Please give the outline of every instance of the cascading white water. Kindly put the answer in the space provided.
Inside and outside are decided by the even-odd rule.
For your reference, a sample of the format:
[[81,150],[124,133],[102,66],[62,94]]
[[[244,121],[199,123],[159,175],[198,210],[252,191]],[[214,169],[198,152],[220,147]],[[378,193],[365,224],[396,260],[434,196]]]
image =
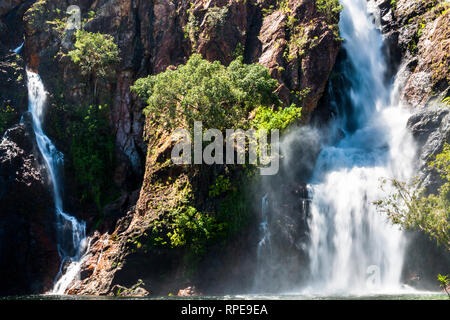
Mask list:
[[[400,280],[403,263],[403,256],[405,241],[401,231],[389,223],[386,218],[376,211],[372,202],[383,198],[385,194],[380,190],[380,178],[394,177],[405,181],[412,175],[413,169],[412,160],[415,154],[415,145],[406,128],[408,112],[400,106],[393,86],[384,83],[386,66],[382,51],[383,39],[380,33],[373,24],[367,12],[367,0],[340,0],[344,7],[341,17],[340,28],[348,58],[353,65],[353,70],[347,70],[347,76],[351,81],[350,98],[356,115],[355,119],[356,127],[353,132],[345,132],[345,136],[338,144],[325,146],[319,156],[312,180],[313,196],[309,225],[310,231],[310,245],[309,250],[311,279],[308,291],[316,293],[329,294],[366,293],[371,291],[388,292],[401,290]],[[338,128],[344,128],[345,115],[341,115],[333,124]]]
[[[69,215],[63,211],[63,202],[61,193],[62,187],[60,179],[60,173],[62,169],[63,161],[63,155],[59,152],[51,141],[45,134],[42,127],[44,111],[47,95],[42,81],[39,75],[28,70],[27,69],[29,105],[29,111],[32,116],[33,127],[35,134],[38,147],[45,161],[52,185],[56,215],[57,230],[58,252],[62,260],[61,267],[52,293],[59,294],[63,294],[66,288],[78,273],[81,257],[86,248],[86,228],[84,222],[79,222],[76,218]],[[63,275],[62,268],[68,260],[70,264]]]

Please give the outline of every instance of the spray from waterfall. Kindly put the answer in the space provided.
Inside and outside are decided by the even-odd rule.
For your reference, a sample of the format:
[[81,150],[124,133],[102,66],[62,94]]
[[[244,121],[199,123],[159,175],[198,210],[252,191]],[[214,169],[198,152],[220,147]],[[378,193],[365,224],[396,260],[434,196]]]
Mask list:
[[[63,165],[63,157],[62,153],[58,151],[52,142],[44,132],[42,127],[47,95],[42,81],[39,75],[27,70],[28,83],[29,109],[32,116],[33,127],[35,134],[38,147],[44,159],[52,185],[56,217],[57,244],[59,256],[62,260],[60,270],[56,278],[57,280],[53,289],[52,293],[59,294],[63,294],[68,286],[78,273],[81,262],[82,255],[86,249],[86,229],[85,222],[79,222],[76,218],[71,216],[63,211],[61,172]],[[65,273],[62,269],[69,263]]]

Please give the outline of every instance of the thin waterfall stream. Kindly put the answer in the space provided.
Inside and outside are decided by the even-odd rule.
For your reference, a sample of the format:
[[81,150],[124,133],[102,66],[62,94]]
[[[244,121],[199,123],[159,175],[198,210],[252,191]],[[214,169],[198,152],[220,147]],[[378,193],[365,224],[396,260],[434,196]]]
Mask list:
[[74,217],[64,212],[63,207],[62,190],[61,171],[63,167],[63,154],[57,150],[53,143],[43,131],[43,121],[47,95],[42,81],[39,75],[27,69],[28,82],[29,110],[32,116],[33,128],[35,133],[37,145],[45,161],[45,164],[48,171],[52,186],[56,217],[56,227],[59,255],[62,260],[59,273],[58,273],[52,293],[57,294],[63,294],[76,275],[78,274],[82,256],[86,249],[86,227],[85,222],[79,221]]

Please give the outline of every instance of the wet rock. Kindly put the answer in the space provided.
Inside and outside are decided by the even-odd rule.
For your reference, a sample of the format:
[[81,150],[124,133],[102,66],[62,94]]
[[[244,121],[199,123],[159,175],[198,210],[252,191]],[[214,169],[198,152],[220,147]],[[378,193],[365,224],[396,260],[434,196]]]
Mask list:
[[438,173],[434,170],[430,170],[428,163],[435,156],[443,150],[444,143],[450,141],[450,109],[440,104],[431,104],[431,105],[415,113],[408,121],[408,127],[410,128],[415,139],[418,143],[419,162],[421,177],[423,180],[424,186],[429,190],[427,192],[436,193],[442,181]]
[[[392,13],[392,19],[386,19],[382,21],[383,31],[388,39],[388,52],[401,53],[402,63],[409,66],[409,73],[405,81],[401,96],[405,102],[414,107],[423,107],[436,98],[441,100],[448,95],[450,84],[448,74],[450,63],[448,55],[450,48],[450,30],[448,26],[450,22],[450,4],[444,2],[413,0],[397,0],[394,8],[392,3],[388,4]],[[386,1],[380,1],[371,0],[370,2],[382,8],[387,6]],[[398,62],[398,57],[394,58]]]
[[177,296],[185,297],[194,296],[199,296],[200,294],[195,287],[196,286],[190,286],[184,289],[180,289],[177,294]]
[[145,285],[143,281],[139,279],[137,283],[129,288],[119,285],[114,285],[111,290],[111,294],[115,296],[132,297],[141,297],[150,295],[150,292],[146,290],[146,289],[141,286]]
[[125,218],[128,211],[133,206],[137,203],[139,195],[139,190],[135,190],[135,191],[129,194],[125,194],[115,201],[105,206],[103,210],[104,219],[102,224],[99,229],[99,231],[112,233],[115,230],[116,226],[122,226],[121,218]]
[[60,261],[56,247],[55,230],[55,217],[54,206],[47,172],[35,144],[35,138],[30,124],[26,122],[7,130],[0,144],[0,273],[2,277],[2,285],[0,289],[0,295],[42,293],[52,288],[54,278],[58,271]]
[[21,4],[27,1],[28,0],[5,0],[0,2],[0,17],[5,15],[12,11],[15,8]]
[[22,58],[0,44],[0,112],[2,116],[2,121],[0,121],[0,136],[11,126],[18,123],[23,112],[27,111],[27,102],[26,75],[24,66],[24,62]]

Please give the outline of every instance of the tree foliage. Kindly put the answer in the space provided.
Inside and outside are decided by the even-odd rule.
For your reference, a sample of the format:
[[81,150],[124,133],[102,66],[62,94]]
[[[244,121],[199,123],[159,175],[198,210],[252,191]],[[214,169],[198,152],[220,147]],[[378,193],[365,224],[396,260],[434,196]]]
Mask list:
[[385,179],[383,182],[384,185],[388,184],[393,187],[394,192],[384,199],[376,202],[375,203],[379,211],[385,213],[394,224],[398,224],[407,229],[420,229],[445,247],[450,250],[450,144],[445,144],[443,152],[436,156],[434,160],[429,163],[430,168],[439,172],[445,183],[439,188],[437,196],[434,194],[426,195],[426,190],[421,185],[421,181],[416,179],[411,183],[402,182],[395,179]]
[[438,274],[437,278],[440,284],[440,287],[445,290],[445,291],[450,298],[450,294],[447,288],[450,286],[450,280],[448,275],[444,275]]
[[117,46],[114,42],[113,37],[107,34],[93,33],[83,30],[77,30],[75,34],[76,40],[74,45],[75,49],[68,52],[68,54],[74,63],[79,66],[82,75],[94,77],[96,86],[98,79],[107,79],[114,76],[115,72],[114,66],[120,61],[119,54],[119,50]]
[[339,21],[339,15],[343,8],[344,7],[340,4],[339,0],[316,0],[316,5],[319,12],[321,12],[326,16],[328,23],[333,24],[337,24]]
[[281,110],[274,110],[272,108],[265,106],[261,106],[257,108],[255,113],[255,117],[252,122],[252,123],[258,131],[260,129],[270,130],[277,129],[281,131],[285,130],[289,125],[301,118],[301,114],[302,108],[293,104],[289,107],[280,109]]
[[201,121],[204,128],[215,128],[220,130],[238,127],[247,116],[249,111],[260,105],[279,104],[279,100],[274,92],[277,86],[277,81],[271,78],[268,69],[258,64],[244,64],[241,56],[232,61],[227,68],[217,61],[210,63],[197,54],[193,54],[187,63],[174,70],[168,70],[157,75],[153,75],[146,78],[138,79],[132,88],[139,96],[147,101],[146,114],[167,127],[174,127],[184,121],[192,129],[194,121]]

